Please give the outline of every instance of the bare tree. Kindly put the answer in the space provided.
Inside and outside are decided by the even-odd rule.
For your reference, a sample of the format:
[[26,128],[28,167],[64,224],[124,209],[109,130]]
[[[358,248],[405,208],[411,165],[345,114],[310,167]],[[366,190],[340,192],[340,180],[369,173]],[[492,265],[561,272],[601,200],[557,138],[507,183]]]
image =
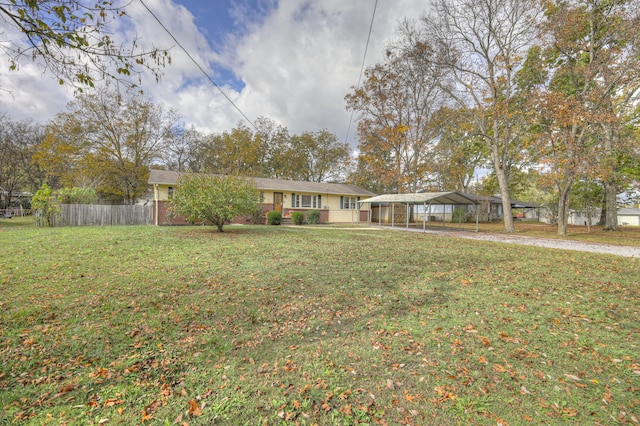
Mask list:
[[514,232],[508,183],[509,167],[518,161],[525,129],[522,127],[515,100],[517,92],[516,75],[527,50],[536,41],[536,27],[543,13],[536,0],[433,0],[431,12],[423,18],[427,39],[435,43],[444,67],[447,71],[443,86],[460,107],[464,109],[469,120],[487,145],[499,186],[503,207],[505,232]]
[[200,172],[200,165],[199,156],[205,137],[203,133],[195,129],[193,126],[187,127],[182,123],[173,127],[164,139],[164,144],[162,151],[161,162],[170,170],[181,172],[186,171]]

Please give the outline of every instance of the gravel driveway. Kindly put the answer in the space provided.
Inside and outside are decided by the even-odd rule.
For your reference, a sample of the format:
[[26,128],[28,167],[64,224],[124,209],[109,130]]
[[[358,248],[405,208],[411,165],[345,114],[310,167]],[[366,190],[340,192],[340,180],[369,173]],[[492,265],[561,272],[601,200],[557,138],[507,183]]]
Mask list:
[[421,232],[438,235],[445,235],[450,237],[490,241],[505,243],[517,244],[568,250],[589,252],[636,258],[640,258],[640,247],[622,246],[555,239],[548,239],[532,237],[503,234],[481,234],[467,231],[447,230],[428,230],[394,227],[382,227],[382,229],[387,229],[397,231],[402,231]]

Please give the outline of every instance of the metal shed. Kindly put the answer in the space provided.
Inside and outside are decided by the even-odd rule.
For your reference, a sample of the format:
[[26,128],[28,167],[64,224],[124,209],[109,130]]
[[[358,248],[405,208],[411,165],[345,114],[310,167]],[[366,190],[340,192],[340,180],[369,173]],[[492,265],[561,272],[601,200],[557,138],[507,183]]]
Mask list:
[[423,231],[426,227],[427,223],[431,222],[431,206],[436,205],[477,205],[476,201],[468,196],[458,192],[431,192],[429,193],[391,194],[386,194],[373,197],[358,201],[360,207],[364,203],[370,204],[368,223],[372,225],[372,212],[375,205],[379,207],[378,214],[378,225],[382,224],[381,219],[380,208],[384,205],[391,206],[391,226],[394,227],[396,223],[396,204],[404,205],[404,222],[405,227],[408,228],[410,220],[410,206],[423,206],[423,213],[422,217]]

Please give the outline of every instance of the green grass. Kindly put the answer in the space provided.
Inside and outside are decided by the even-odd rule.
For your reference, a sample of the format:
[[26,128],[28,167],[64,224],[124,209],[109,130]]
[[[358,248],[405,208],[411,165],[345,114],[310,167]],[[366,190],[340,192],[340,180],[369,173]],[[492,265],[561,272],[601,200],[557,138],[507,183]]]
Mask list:
[[228,226],[222,234],[205,227],[136,227],[35,229],[29,226],[1,227],[0,295],[0,424],[248,424],[511,424],[635,424],[640,418],[640,264],[637,259],[438,237],[432,235],[352,229]]

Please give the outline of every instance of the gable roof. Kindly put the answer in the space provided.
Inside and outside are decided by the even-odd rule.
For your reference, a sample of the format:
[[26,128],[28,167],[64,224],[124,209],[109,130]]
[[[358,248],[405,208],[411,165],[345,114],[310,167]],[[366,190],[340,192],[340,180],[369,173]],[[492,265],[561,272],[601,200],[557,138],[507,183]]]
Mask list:
[[[314,182],[296,181],[280,179],[258,178],[248,178],[253,180],[259,190],[267,190],[293,192],[327,194],[362,196],[374,196],[377,194],[354,185],[344,184]],[[172,185],[176,185],[179,179],[183,173],[178,172],[152,169],[149,175],[148,184]]]
[[389,203],[428,204],[477,204],[473,199],[466,195],[458,192],[427,192],[425,193],[391,194],[380,195],[360,201],[360,203]]
[[639,216],[640,214],[640,209],[636,208],[619,208],[617,214],[620,215],[626,215]]

